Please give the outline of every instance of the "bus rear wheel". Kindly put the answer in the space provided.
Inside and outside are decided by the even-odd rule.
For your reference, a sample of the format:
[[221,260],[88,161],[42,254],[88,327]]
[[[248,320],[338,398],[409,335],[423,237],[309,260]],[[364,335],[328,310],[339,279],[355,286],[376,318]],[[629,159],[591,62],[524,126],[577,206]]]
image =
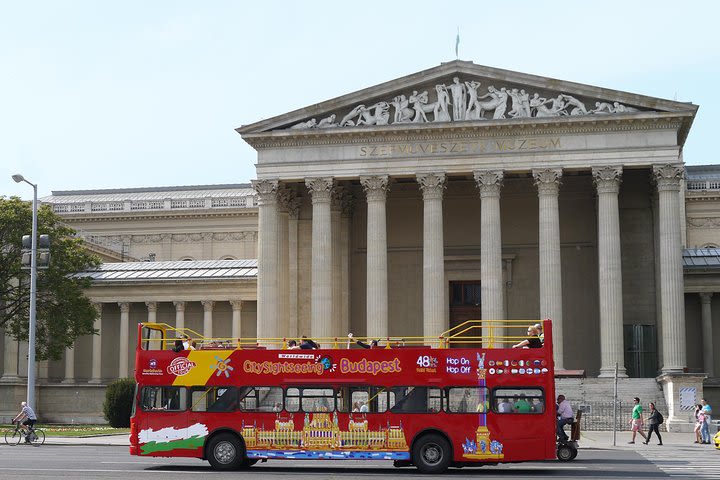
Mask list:
[[442,473],[446,471],[451,460],[450,446],[446,439],[440,435],[436,434],[427,434],[418,439],[413,445],[412,456],[413,463],[421,473],[432,474]]
[[234,470],[241,467],[245,458],[245,450],[240,440],[234,435],[227,433],[221,433],[210,440],[207,447],[206,455],[209,462],[215,470]]
[[573,460],[577,455],[577,449],[570,445],[566,444],[560,444],[557,448],[557,458],[561,461],[565,462]]

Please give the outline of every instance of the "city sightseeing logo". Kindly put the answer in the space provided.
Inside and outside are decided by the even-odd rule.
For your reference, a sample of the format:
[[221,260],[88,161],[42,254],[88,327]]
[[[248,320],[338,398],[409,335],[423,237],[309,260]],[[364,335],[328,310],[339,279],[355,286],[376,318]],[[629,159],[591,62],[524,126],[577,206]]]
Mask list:
[[193,368],[197,365],[196,363],[191,361],[184,357],[178,357],[173,360],[167,368],[167,372],[174,375],[179,376],[183,376],[187,374]]

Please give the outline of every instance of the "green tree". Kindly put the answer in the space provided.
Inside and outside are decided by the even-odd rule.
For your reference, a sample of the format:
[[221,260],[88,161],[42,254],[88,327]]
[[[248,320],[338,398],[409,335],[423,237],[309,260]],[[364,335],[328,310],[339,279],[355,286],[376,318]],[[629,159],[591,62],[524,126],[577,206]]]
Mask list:
[[[84,249],[82,240],[73,236],[75,231],[62,223],[61,218],[55,214],[49,206],[43,204],[38,210],[38,234],[48,234],[51,240],[50,253],[50,266],[46,269],[38,269],[36,304],[36,358],[41,359],[59,359],[66,347],[71,346],[78,337],[97,333],[94,329],[95,309],[83,291],[90,286],[89,280],[72,275],[99,265],[99,259]],[[21,265],[22,236],[32,233],[32,204],[15,197],[6,198],[0,195],[0,326],[15,339],[28,340],[30,285],[30,272]]]

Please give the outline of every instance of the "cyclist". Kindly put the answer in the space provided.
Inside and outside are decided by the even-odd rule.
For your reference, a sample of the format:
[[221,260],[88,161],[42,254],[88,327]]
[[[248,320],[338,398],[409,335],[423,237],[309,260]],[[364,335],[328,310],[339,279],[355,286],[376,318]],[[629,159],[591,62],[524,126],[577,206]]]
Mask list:
[[30,436],[33,432],[33,427],[37,420],[37,416],[31,407],[24,401],[20,404],[22,408],[20,412],[13,420],[13,422],[23,420],[21,424],[27,426],[28,432],[25,438],[26,443],[30,443]]

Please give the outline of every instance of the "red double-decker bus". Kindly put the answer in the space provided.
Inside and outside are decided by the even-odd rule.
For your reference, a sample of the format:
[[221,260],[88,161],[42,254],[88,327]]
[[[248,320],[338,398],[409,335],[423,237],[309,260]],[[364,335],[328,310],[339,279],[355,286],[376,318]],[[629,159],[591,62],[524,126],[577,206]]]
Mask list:
[[187,329],[178,331],[166,324],[139,323],[135,373],[137,388],[131,423],[131,455],[166,457],[191,457],[207,459],[216,470],[248,467],[260,460],[291,459],[346,459],[393,460],[396,466],[415,466],[423,472],[440,473],[449,467],[555,459],[557,445],[551,321],[544,320],[544,343],[533,339],[538,348],[509,348],[521,340],[529,321],[466,322],[437,338],[384,338],[380,348],[360,348],[346,339],[315,339],[321,349],[289,349],[285,339],[206,339]]

